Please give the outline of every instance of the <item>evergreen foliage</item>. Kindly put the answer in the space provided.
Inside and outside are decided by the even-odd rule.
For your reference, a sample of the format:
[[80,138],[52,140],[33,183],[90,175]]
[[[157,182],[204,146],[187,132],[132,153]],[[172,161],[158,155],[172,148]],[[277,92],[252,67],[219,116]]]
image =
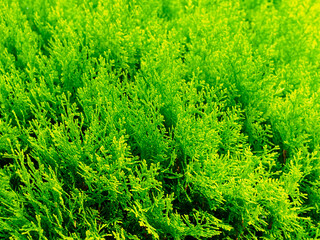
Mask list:
[[108,0],[0,0],[0,111],[0,239],[88,239],[158,239],[162,240],[199,239],[320,239],[320,2],[315,0]]

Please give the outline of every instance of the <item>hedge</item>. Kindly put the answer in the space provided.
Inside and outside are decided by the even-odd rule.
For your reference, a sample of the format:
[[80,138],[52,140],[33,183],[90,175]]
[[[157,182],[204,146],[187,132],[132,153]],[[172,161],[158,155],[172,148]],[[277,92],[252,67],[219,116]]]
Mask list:
[[107,0],[0,0],[0,146],[0,239],[88,239],[175,239],[320,239],[320,20],[320,2],[315,0]]

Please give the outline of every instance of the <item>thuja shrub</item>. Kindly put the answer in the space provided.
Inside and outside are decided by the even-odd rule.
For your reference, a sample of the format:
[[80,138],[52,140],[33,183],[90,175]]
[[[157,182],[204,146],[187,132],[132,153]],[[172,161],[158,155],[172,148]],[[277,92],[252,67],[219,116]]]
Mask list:
[[136,0],[88,1],[0,0],[0,157],[0,239],[275,239],[318,239],[320,235],[320,92],[319,83],[320,55],[319,46],[320,6],[318,1],[266,0],[172,0]]

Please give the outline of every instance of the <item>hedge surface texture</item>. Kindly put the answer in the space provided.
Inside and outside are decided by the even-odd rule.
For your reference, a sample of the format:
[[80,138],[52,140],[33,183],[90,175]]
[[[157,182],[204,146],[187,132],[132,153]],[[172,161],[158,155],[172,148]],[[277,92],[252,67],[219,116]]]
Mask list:
[[186,240],[199,239],[320,239],[320,2],[316,0],[133,0],[0,0],[0,239],[70,239],[133,239]]

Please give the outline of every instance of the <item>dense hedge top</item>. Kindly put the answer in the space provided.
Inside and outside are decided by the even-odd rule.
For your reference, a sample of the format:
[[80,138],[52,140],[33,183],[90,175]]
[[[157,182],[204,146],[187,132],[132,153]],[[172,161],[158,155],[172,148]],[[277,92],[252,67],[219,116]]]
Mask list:
[[0,239],[253,239],[320,239],[320,85],[319,81],[320,61],[320,2],[315,0],[109,0],[0,0]]

